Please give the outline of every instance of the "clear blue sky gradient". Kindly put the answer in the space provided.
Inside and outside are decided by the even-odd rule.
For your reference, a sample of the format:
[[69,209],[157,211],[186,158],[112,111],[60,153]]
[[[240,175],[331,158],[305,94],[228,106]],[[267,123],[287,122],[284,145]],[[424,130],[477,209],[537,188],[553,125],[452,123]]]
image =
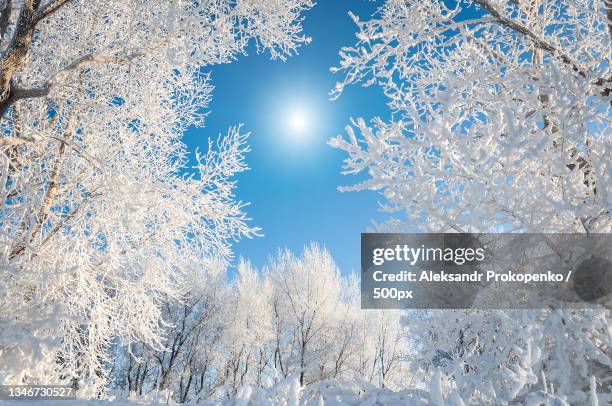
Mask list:
[[[355,44],[356,26],[347,14],[349,10],[367,19],[381,3],[352,0],[322,0],[306,15],[303,32],[312,38],[311,44],[300,48],[299,54],[284,62],[270,60],[269,55],[251,53],[230,64],[212,67],[212,80],[215,87],[205,128],[188,130],[184,140],[192,151],[197,147],[205,151],[208,138],[227,132],[228,126],[243,123],[245,130],[251,132],[250,143],[252,150],[246,158],[251,170],[238,176],[237,198],[252,203],[246,208],[252,224],[261,227],[265,236],[251,240],[243,240],[234,245],[236,260],[240,256],[250,259],[255,266],[262,267],[268,257],[285,247],[298,252],[312,240],[329,249],[343,273],[360,270],[360,234],[375,220],[382,221],[387,215],[378,211],[379,196],[374,192],[340,193],[337,186],[351,184],[358,180],[355,176],[344,176],[340,174],[344,152],[332,149],[326,143],[329,138],[343,133],[351,117],[370,119],[376,116],[390,117],[381,88],[352,86],[336,101],[329,101],[329,92],[342,77],[329,71],[329,67],[338,65],[340,47]],[[309,134],[301,140],[294,141],[285,126],[287,105],[305,105],[312,118]]]
[[[378,116],[388,120],[392,114],[380,87],[349,86],[338,100],[330,101],[329,94],[336,82],[343,79],[342,74],[332,74],[329,69],[340,64],[339,49],[356,44],[357,27],[347,13],[351,11],[363,20],[370,18],[384,1],[348,0],[320,0],[318,4],[304,16],[304,34],[312,38],[311,44],[299,48],[299,53],[285,61],[272,61],[267,53],[258,55],[253,50],[233,63],[212,67],[213,97],[205,128],[188,130],[184,139],[192,152],[197,147],[206,151],[208,138],[227,133],[229,126],[243,124],[245,131],[251,132],[250,145],[252,150],[246,158],[251,170],[238,176],[237,199],[252,203],[246,209],[252,225],[261,227],[265,236],[251,240],[246,239],[234,244],[235,264],[240,256],[248,259],[259,268],[280,249],[287,248],[299,253],[312,240],[329,249],[344,274],[360,270],[360,233],[366,231],[373,221],[382,222],[390,215],[379,211],[380,196],[374,191],[340,193],[337,186],[355,184],[360,177],[341,175],[342,163],[347,154],[326,145],[329,138],[345,133],[344,127],[354,118],[363,117],[366,121]],[[289,106],[303,105],[312,117],[308,136],[296,141],[286,124]],[[483,13],[468,5],[460,14],[461,19],[475,18]],[[449,0],[445,4],[454,8],[458,2]]]

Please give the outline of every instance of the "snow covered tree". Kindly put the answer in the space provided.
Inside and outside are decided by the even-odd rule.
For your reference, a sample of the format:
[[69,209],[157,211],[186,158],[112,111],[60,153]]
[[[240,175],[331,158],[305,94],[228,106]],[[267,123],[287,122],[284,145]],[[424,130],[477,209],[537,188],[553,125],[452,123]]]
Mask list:
[[402,327],[398,322],[400,312],[389,312],[381,318],[373,311],[365,313],[359,311],[358,277],[341,277],[330,253],[311,243],[299,257],[287,250],[281,252],[260,272],[244,259],[239,262],[234,277],[228,279],[224,263],[220,261],[209,262],[202,272],[194,272],[189,282],[189,292],[180,300],[167,301],[163,306],[164,345],[155,347],[144,341],[118,346],[109,387],[116,394],[123,397],[170,399],[182,403],[194,401],[238,399],[252,393],[278,385],[278,391],[287,389],[297,397],[302,389],[316,382],[334,382],[339,380],[384,381],[397,388],[400,354],[403,348],[398,344]]
[[231,310],[227,305],[233,291],[227,282],[226,267],[223,261],[209,261],[205,269],[193,272],[189,280],[189,290],[182,298],[164,303],[162,312],[164,331],[162,345],[154,347],[145,342],[136,342],[121,346],[119,356],[122,362],[113,372],[114,383],[110,386],[122,389],[126,395],[140,397],[155,393],[166,399],[172,398],[177,402],[183,403],[189,400],[207,398],[216,393],[223,385],[226,360],[223,354],[225,331],[228,326],[226,314]]
[[350,332],[352,339],[352,343],[346,350],[346,369],[349,373],[338,377],[354,380],[365,381],[380,388],[403,389],[411,386],[413,379],[413,373],[405,369],[409,343],[406,339],[406,328],[402,325],[401,320],[404,311],[395,309],[378,310],[374,309],[361,309],[361,290],[360,279],[354,274],[345,279],[343,290],[345,298],[342,300],[349,305],[345,308],[351,313],[343,316],[345,336]]
[[382,388],[401,389],[407,387],[411,380],[413,373],[403,367],[409,344],[405,338],[405,329],[400,322],[402,312],[398,310],[369,310],[361,310],[360,319],[361,327],[360,331],[362,335],[359,347],[360,355],[360,369],[362,376],[370,382]]
[[237,267],[237,276],[234,282],[233,296],[229,301],[225,323],[224,342],[226,363],[225,372],[227,393],[230,397],[234,397],[239,389],[246,384],[262,386],[269,376],[269,369],[272,357],[271,345],[274,335],[274,315],[272,307],[273,291],[270,281],[259,275],[250,262],[242,260]]
[[438,0],[417,1],[387,0],[375,19],[363,22],[354,17],[359,30],[359,45],[342,49],[340,67],[333,70],[345,73],[345,80],[338,84],[333,94],[338,96],[346,85],[358,83],[382,86],[394,113],[394,121],[374,120],[372,129],[362,118],[353,123],[362,136],[358,138],[353,127],[347,127],[349,139],[335,138],[329,143],[348,152],[345,173],[368,172],[369,180],[344,190],[375,189],[385,196],[388,211],[405,213],[408,223],[429,230],[491,231],[503,227],[507,231],[608,231],[612,230],[610,158],[612,150],[610,134],[610,52],[612,27],[604,1],[504,1],[478,0],[457,3],[453,8]]
[[183,280],[213,256],[226,260],[231,256],[229,240],[256,234],[256,229],[247,225],[242,203],[234,200],[232,175],[245,169],[246,135],[234,127],[198,157],[195,166],[188,166],[188,152],[180,139],[185,128],[202,125],[212,89],[203,70],[209,65],[233,61],[251,43],[274,58],[283,59],[309,40],[301,35],[301,13],[313,5],[310,0],[254,1],[131,0],[119,1],[51,0],[1,0],[0,5],[0,191],[2,202],[0,215],[0,382],[11,383],[79,379],[97,391],[106,380],[110,341],[141,342],[153,347],[162,346],[162,304],[184,296]]
[[299,384],[304,385],[319,379],[321,372],[325,369],[324,362],[335,338],[334,333],[338,320],[338,315],[342,314],[342,283],[339,271],[328,251],[312,243],[304,249],[301,257],[297,257],[289,251],[281,252],[268,266],[267,273],[274,289],[273,305],[276,328],[276,342],[273,359],[275,367],[285,376],[292,374],[299,375]]
[[[339,97],[345,86],[359,83],[382,87],[393,112],[392,121],[356,119],[347,129],[348,136],[331,139],[330,144],[347,152],[344,173],[368,175],[367,180],[342,190],[376,190],[385,198],[385,211],[405,214],[406,218],[394,218],[379,228],[383,230],[510,232],[612,232],[612,178],[611,173],[612,139],[610,131],[612,77],[610,73],[612,9],[608,1],[475,0],[463,2],[387,0],[374,17],[364,22],[353,16],[358,29],[358,45],[341,49],[341,65],[333,70],[345,75],[332,94]],[[464,312],[460,311],[431,312],[405,322],[418,344],[413,348],[414,366],[423,366],[425,379],[433,378],[430,401],[470,402],[555,401],[563,405],[610,401],[611,340],[609,309],[586,311],[568,310]],[[443,372],[448,377],[443,394],[441,385]]]

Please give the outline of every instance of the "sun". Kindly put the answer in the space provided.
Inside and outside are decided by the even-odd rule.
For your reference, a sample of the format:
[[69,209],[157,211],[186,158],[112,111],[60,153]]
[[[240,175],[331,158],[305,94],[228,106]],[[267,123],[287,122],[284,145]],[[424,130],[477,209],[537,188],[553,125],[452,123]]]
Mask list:
[[293,97],[279,98],[275,101],[276,105],[272,106],[276,113],[268,116],[273,119],[274,130],[278,137],[276,140],[281,142],[284,147],[291,148],[295,147],[300,148],[316,144],[320,132],[320,128],[322,120],[321,111],[311,97],[307,95],[293,95]]
[[288,123],[289,123],[289,127],[292,131],[297,133],[301,133],[307,129],[308,120],[307,115],[304,111],[298,111],[294,111],[290,112]]
[[312,130],[312,118],[313,118],[308,109],[301,107],[294,107],[287,110],[285,117],[286,134],[292,138],[306,138]]

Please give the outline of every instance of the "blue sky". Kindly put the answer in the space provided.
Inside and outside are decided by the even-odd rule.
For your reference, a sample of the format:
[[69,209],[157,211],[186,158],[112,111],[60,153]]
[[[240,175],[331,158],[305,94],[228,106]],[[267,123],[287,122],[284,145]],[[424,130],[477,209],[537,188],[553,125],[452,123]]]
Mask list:
[[[354,183],[358,178],[340,175],[344,153],[327,146],[326,140],[341,133],[351,117],[370,119],[376,116],[389,117],[386,99],[379,87],[351,87],[336,101],[329,101],[329,92],[342,77],[328,70],[339,62],[338,52],[341,47],[355,44],[356,27],[348,15],[349,10],[365,18],[370,16],[380,3],[354,0],[321,0],[317,6],[306,14],[303,32],[312,38],[312,43],[301,48],[298,55],[285,62],[270,60],[269,55],[251,53],[230,64],[212,67],[213,97],[205,128],[189,130],[184,139],[193,151],[197,146],[205,150],[208,137],[227,132],[228,126],[243,123],[245,130],[251,132],[250,143],[252,150],[246,158],[251,170],[238,176],[237,198],[252,203],[246,210],[253,224],[262,228],[265,236],[251,240],[243,240],[233,246],[235,254],[249,259],[258,267],[263,266],[269,256],[284,247],[297,251],[313,240],[329,249],[344,274],[359,269],[360,253],[360,234],[375,220],[382,221],[387,215],[378,211],[379,196],[375,192],[341,193],[336,187]],[[296,114],[308,122],[302,132],[291,127],[291,117]]]

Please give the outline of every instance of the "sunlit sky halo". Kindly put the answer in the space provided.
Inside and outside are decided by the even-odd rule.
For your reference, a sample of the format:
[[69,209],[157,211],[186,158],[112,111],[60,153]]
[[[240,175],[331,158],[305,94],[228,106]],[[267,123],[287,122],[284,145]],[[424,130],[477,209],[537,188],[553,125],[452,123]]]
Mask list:
[[355,42],[356,25],[348,14],[349,10],[365,18],[375,12],[380,2],[356,2],[352,0],[322,1],[306,15],[303,32],[314,40],[285,62],[270,59],[269,54],[257,55],[253,48],[248,57],[240,57],[235,63],[218,65],[212,68],[212,78],[215,89],[204,128],[190,129],[184,138],[190,150],[205,150],[209,139],[227,133],[229,125],[244,124],[242,131],[251,133],[246,161],[251,169],[237,175],[236,199],[250,203],[245,209],[251,225],[262,227],[264,237],[243,240],[233,246],[236,262],[240,256],[250,259],[260,269],[273,254],[286,247],[297,253],[312,240],[329,249],[343,273],[360,268],[360,233],[367,230],[373,220],[380,223],[388,216],[378,211],[379,196],[375,192],[341,193],[336,188],[365,179],[342,176],[342,162],[347,155],[326,145],[329,138],[345,133],[344,127],[354,118],[362,117],[367,120],[377,116],[388,120],[387,98],[379,87],[352,86],[336,101],[329,101],[329,92],[342,77],[329,73],[330,66],[338,66],[338,50]]
[[314,118],[314,113],[311,108],[303,106],[294,106],[287,109],[287,110],[283,115],[280,125],[284,126],[283,131],[290,140],[291,141],[305,141],[315,130],[313,123]]
[[300,133],[307,129],[308,125],[308,117],[305,111],[301,110],[295,110],[290,112],[288,116],[288,126],[291,131],[296,133]]

